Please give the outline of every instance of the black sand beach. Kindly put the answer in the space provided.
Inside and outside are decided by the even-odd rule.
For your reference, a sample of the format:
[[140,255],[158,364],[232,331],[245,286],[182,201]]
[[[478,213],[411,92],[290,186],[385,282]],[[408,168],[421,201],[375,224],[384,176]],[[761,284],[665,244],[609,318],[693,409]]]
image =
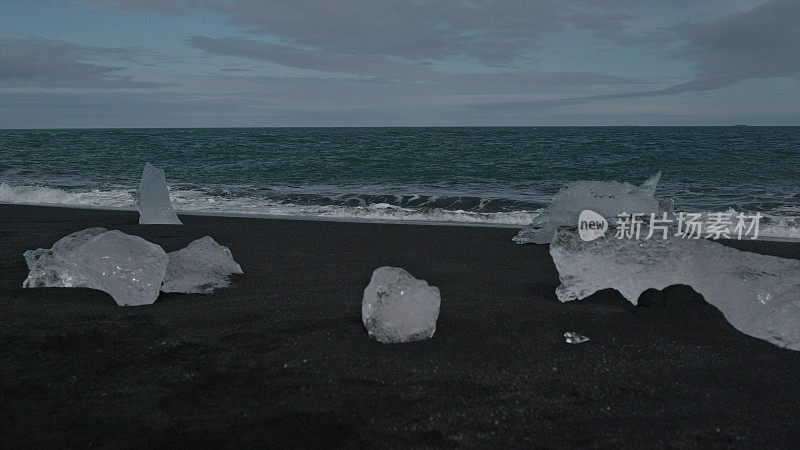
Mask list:
[[[582,302],[562,305],[553,294],[559,280],[546,245],[517,245],[510,241],[516,230],[499,228],[378,224],[183,216],[184,226],[138,226],[137,213],[0,205],[0,402],[2,410],[1,442],[4,447],[76,446],[85,447],[502,447],[795,447],[800,440],[800,354],[739,333],[717,311],[684,285],[646,293],[639,307],[630,306],[616,291],[603,291]],[[209,295],[163,294],[153,306],[119,308],[107,294],[86,289],[21,289],[26,272],[23,250],[49,246],[68,233],[97,225],[144,237],[171,252],[206,234],[230,248],[245,273],[228,288]],[[360,321],[361,296],[373,270],[382,265],[400,266],[441,289],[443,303],[435,337],[427,342],[382,345],[369,338]],[[800,259],[800,243],[732,242],[735,248]],[[561,335],[569,330],[591,337],[586,344],[568,345]]]

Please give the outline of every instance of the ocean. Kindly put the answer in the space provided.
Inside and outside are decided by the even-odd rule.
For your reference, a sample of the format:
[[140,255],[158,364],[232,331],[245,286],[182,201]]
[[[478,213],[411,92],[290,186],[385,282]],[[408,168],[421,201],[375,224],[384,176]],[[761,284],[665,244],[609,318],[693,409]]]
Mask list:
[[180,213],[238,215],[477,224],[522,227],[546,207],[560,187],[575,180],[614,180],[639,184],[658,171],[663,173],[655,196],[674,199],[677,211],[695,212],[732,211],[762,214],[762,235],[800,238],[800,127],[457,127],[453,128],[301,128],[0,130],[0,202],[135,209],[143,164],[147,161],[165,170],[174,208]]

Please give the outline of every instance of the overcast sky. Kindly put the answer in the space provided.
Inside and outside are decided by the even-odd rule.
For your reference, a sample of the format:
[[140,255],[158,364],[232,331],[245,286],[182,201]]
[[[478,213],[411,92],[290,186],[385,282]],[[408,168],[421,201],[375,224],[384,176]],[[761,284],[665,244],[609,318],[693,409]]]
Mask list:
[[545,125],[800,125],[800,0],[595,0],[573,1],[497,0],[448,1],[328,0],[219,0],[0,0],[0,128],[105,127]]

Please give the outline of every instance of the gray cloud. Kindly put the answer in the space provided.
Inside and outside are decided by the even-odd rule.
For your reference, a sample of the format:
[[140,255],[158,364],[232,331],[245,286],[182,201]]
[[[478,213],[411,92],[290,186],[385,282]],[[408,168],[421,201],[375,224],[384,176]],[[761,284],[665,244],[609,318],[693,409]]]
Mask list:
[[752,79],[790,76],[800,73],[800,53],[796,44],[800,41],[800,5],[794,0],[771,0],[747,11],[727,15],[695,24],[683,23],[669,30],[676,38],[685,42],[679,50],[675,52],[675,56],[693,62],[696,67],[696,79],[661,89],[586,96],[582,97],[516,102],[493,102],[473,106],[479,109],[491,110],[510,109],[517,110],[530,108],[579,104],[588,101],[633,98],[654,97],[691,92],[707,91],[728,86],[737,82]]
[[141,88],[161,85],[157,83],[133,81],[132,76],[120,74],[126,68],[97,64],[89,61],[99,57],[131,61],[139,51],[132,49],[83,46],[59,40],[44,39],[40,37],[22,38],[0,37],[0,81],[3,87],[83,87],[116,89],[121,88]]
[[8,128],[25,127],[152,127],[295,126],[367,126],[528,125],[593,125],[613,123],[635,125],[657,125],[733,123],[788,124],[796,123],[784,105],[777,107],[764,100],[751,105],[749,109],[733,108],[720,109],[715,116],[709,117],[707,111],[686,109],[683,104],[665,101],[655,109],[633,108],[615,111],[602,106],[565,111],[540,109],[521,112],[498,111],[488,115],[485,111],[461,107],[467,99],[421,95],[400,96],[380,90],[377,84],[356,83],[352,80],[279,80],[272,81],[283,86],[273,88],[273,94],[253,91],[255,95],[150,93],[146,92],[106,91],[91,95],[59,93],[35,94],[10,94],[0,91],[0,126]]
[[217,5],[218,9],[228,14],[230,22],[260,33],[267,33],[284,37],[292,42],[334,52],[367,55],[386,55],[417,60],[438,59],[454,56],[466,56],[491,64],[509,64],[519,57],[542,34],[563,29],[562,10],[551,1],[499,0],[477,0],[466,2],[440,1],[436,2],[381,0],[338,0],[324,1],[306,0],[265,2],[256,0],[239,0],[229,4]]
[[510,66],[527,58],[527,53],[542,35],[563,30],[569,19],[568,5],[552,0],[482,0],[429,2],[418,0],[292,0],[236,0],[232,1],[188,0],[173,3],[153,0],[94,0],[94,3],[126,9],[149,9],[175,13],[187,13],[196,9],[205,9],[223,14],[229,22],[253,33],[276,36],[296,46],[313,48],[333,54],[384,56],[416,61],[437,60],[453,57],[467,57],[491,66]]
[[315,49],[307,49],[241,38],[213,38],[202,36],[193,36],[188,41],[189,45],[212,55],[225,56],[235,56],[297,68],[336,73],[344,73],[378,77],[400,77],[418,73],[425,64],[420,63],[392,61],[380,56],[360,55],[347,55],[333,54]]
[[[661,11],[690,10],[700,4],[706,4],[709,8],[723,10],[731,6],[724,0],[446,0],[434,2],[418,0],[254,0],[83,0],[126,10],[146,9],[178,14],[199,10],[211,11],[222,14],[230,24],[236,25],[251,33],[277,37],[285,45],[312,50],[330,55],[366,55],[418,62],[431,62],[453,57],[469,58],[492,67],[510,67],[531,61],[531,52],[537,50],[541,36],[569,30],[585,30],[600,38],[625,46],[658,42],[669,44],[685,38],[690,25],[683,29],[631,31],[638,21]],[[276,47],[273,52],[283,51]]]
[[628,22],[635,20],[635,16],[627,13],[619,12],[596,12],[594,13],[575,13],[568,16],[570,24],[573,28],[590,31],[596,37],[606,39],[614,39],[618,38],[624,34],[628,27]]
[[787,76],[800,72],[800,50],[797,45],[800,40],[800,4],[795,0],[775,0],[766,2],[752,10],[728,15],[696,24],[685,24],[675,27],[679,37],[687,39],[688,43],[678,52],[678,56],[694,61],[697,65],[698,80],[705,80],[711,85],[718,83],[725,85],[745,79]]
[[588,30],[601,39],[623,36],[642,8],[667,10],[695,6],[699,3],[715,3],[721,0],[467,0],[458,1],[446,0],[433,2],[418,0],[190,0],[84,0],[126,10],[147,9],[176,14],[185,14],[197,10],[215,11],[224,15],[230,23],[256,34],[268,34],[280,37],[287,42],[335,53],[370,55],[383,55],[416,60],[468,57],[492,66],[507,66],[526,57],[525,53],[533,49],[541,36],[570,28]]
[[502,86],[507,88],[588,85],[613,85],[639,82],[635,79],[611,75],[587,72],[538,72],[534,71],[473,73],[457,73],[434,70],[430,63],[392,60],[384,57],[368,55],[333,55],[319,50],[298,48],[291,46],[238,38],[213,38],[201,36],[195,36],[189,39],[189,45],[214,55],[235,56],[298,68],[352,75],[386,81],[397,81],[435,83],[464,91],[480,88],[484,89]]
[[90,3],[94,3],[103,6],[108,6],[125,10],[153,10],[173,14],[187,14],[195,10],[206,8],[214,4],[214,0],[83,0]]
[[[748,79],[792,76],[800,73],[795,41],[799,39],[797,1],[771,0],[743,12],[705,20],[752,1],[700,0],[479,0],[424,2],[420,0],[262,0],[81,0],[124,11],[150,10],[169,15],[183,15],[202,10],[235,27],[224,39],[210,31],[198,31],[185,42],[208,55],[244,58],[248,62],[217,58],[199,65],[204,71],[220,61],[215,74],[202,80],[190,74],[197,66],[183,73],[161,71],[151,75],[182,85],[169,90],[187,97],[148,97],[120,96],[120,101],[130,102],[145,112],[149,105],[174,124],[292,124],[523,124],[535,118],[542,124],[555,117],[567,124],[571,117],[605,117],[611,100],[656,97],[713,90]],[[136,53],[125,54],[119,49],[80,48],[57,40],[51,59],[31,56],[49,54],[32,48],[29,61],[0,60],[0,85],[29,84],[98,87],[142,87],[124,72],[126,58],[137,59]],[[674,59],[661,78],[657,78],[661,65],[634,69],[638,75],[629,77],[592,72],[591,61],[565,61],[569,54],[553,56],[560,47],[576,54],[610,49],[609,58],[622,58],[620,67],[628,67],[638,51]],[[651,117],[669,118],[662,109],[689,101],[699,111],[714,107],[713,103],[686,96],[670,100],[612,103],[636,117],[635,108],[650,109]],[[100,106],[87,106],[77,97],[62,98],[65,110],[73,101],[96,114],[96,120],[106,120]],[[302,70],[278,70],[271,72],[298,76],[266,77],[263,65],[252,61],[269,63]],[[675,78],[686,62],[694,69],[693,79]],[[696,22],[658,28],[655,24],[672,23],[689,16]],[[549,70],[538,70],[536,56],[541,54]],[[779,104],[770,106],[774,112],[792,102],[783,97]],[[550,108],[591,102],[584,107]],[[225,91],[226,99],[208,97]],[[566,66],[586,71],[558,70]],[[164,123],[154,115],[152,123]],[[708,97],[720,102],[722,95]],[[728,114],[727,108],[713,114]]]

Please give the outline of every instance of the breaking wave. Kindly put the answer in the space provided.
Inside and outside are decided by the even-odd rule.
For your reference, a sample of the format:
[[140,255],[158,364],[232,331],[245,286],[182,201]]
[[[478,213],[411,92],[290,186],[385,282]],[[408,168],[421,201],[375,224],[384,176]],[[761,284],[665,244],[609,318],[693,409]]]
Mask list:
[[136,203],[131,191],[119,189],[111,189],[105,190],[95,189],[80,191],[69,191],[53,187],[24,185],[20,186],[13,186],[3,182],[0,186],[0,203],[38,204],[49,205],[84,206],[115,208],[134,208]]
[[[250,215],[288,217],[321,218],[343,220],[400,221],[444,223],[480,224],[515,227],[524,226],[542,211],[539,207],[528,210],[513,210],[521,202],[465,197],[447,197],[408,195],[333,195],[265,192],[263,196],[234,193],[235,189],[170,189],[170,197],[176,212],[183,213],[230,215]],[[123,209],[136,209],[138,191],[118,188],[82,190],[72,190],[43,186],[14,186],[0,182],[0,203],[6,203]]]
[[[340,194],[312,193],[287,190],[260,189],[239,187],[211,188],[177,187],[169,189],[174,209],[180,213],[243,216],[253,215],[258,216],[335,219],[344,220],[467,224],[513,227],[522,227],[528,224],[543,211],[545,205],[529,201],[468,196],[397,195],[387,194]],[[29,185],[11,185],[4,182],[0,184],[0,203],[45,205],[135,210],[139,189],[116,187],[86,189]],[[779,209],[762,212],[759,236],[775,239],[800,239],[800,208],[784,206]],[[727,212],[736,212],[730,208]]]

